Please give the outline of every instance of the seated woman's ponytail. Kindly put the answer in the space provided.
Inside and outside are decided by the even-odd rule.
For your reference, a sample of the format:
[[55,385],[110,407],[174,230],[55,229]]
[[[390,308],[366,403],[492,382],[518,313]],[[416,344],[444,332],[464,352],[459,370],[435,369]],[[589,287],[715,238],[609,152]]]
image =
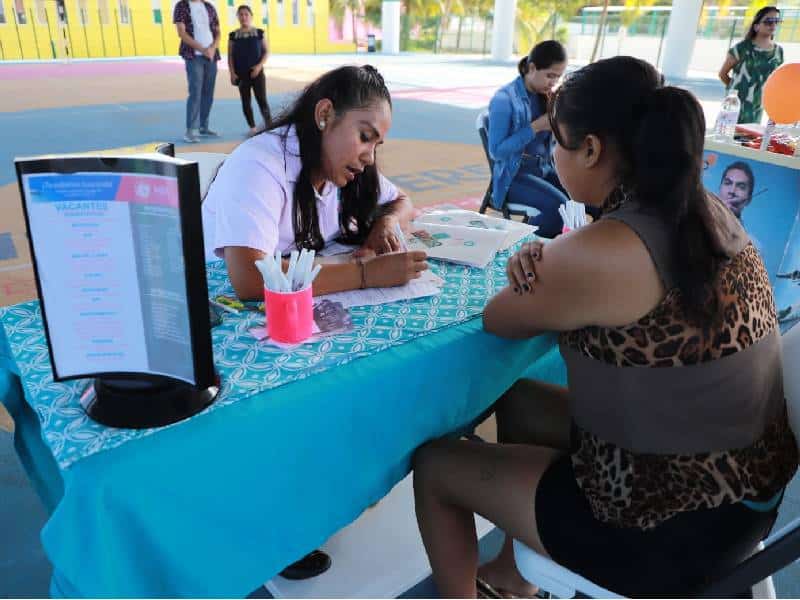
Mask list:
[[708,287],[708,282],[713,281],[722,257],[716,253],[708,226],[707,196],[702,183],[703,133],[705,129],[705,119],[702,109],[692,94],[677,87],[668,86],[655,89],[644,101],[640,122],[632,139],[631,158],[631,185],[640,204],[655,208],[673,228],[679,243],[675,243],[678,285],[684,296],[686,307],[694,318],[706,322],[712,319],[717,309],[717,298]]
[[720,261],[726,257],[716,251],[709,228],[707,194],[702,185],[702,163],[705,123],[702,108],[692,94],[676,87],[664,86],[662,77],[653,66],[637,58],[620,56],[596,62],[582,69],[566,80],[557,92],[551,107],[551,121],[556,138],[564,146],[570,148],[566,140],[576,144],[592,133],[619,152],[621,167],[617,175],[620,186],[641,205],[656,212],[673,231],[677,282],[689,317],[701,323],[710,323],[717,314],[718,300],[707,282],[714,280]]

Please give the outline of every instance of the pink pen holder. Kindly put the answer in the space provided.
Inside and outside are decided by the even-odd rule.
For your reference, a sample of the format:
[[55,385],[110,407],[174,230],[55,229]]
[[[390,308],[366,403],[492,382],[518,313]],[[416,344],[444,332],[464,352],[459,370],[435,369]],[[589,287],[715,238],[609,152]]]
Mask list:
[[294,292],[277,292],[264,288],[264,294],[268,336],[275,341],[283,343],[298,343],[307,339],[312,335],[313,323],[313,311],[312,286],[308,285],[305,289]]

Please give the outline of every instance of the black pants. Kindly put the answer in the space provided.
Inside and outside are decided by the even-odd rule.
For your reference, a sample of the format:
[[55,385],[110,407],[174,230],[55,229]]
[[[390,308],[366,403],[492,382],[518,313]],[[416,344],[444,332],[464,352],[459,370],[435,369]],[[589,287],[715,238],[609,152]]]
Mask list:
[[266,82],[263,70],[254,80],[248,76],[239,79],[238,87],[242,103],[243,112],[248,124],[251,128],[255,127],[255,123],[251,103],[251,88],[254,94],[265,124],[269,125],[271,118],[271,114],[266,95]]

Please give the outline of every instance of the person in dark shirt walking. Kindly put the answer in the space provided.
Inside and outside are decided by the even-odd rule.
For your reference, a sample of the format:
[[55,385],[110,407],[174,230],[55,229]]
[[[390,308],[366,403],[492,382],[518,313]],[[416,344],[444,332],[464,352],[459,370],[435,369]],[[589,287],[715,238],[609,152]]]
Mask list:
[[228,62],[231,80],[232,84],[238,87],[242,103],[242,107],[244,115],[250,128],[248,135],[252,135],[257,132],[251,102],[251,89],[254,94],[264,122],[264,127],[269,125],[271,117],[266,95],[266,82],[263,69],[268,57],[268,45],[262,29],[252,27],[253,13],[248,5],[240,5],[237,10],[237,16],[241,27],[229,34],[228,53]]

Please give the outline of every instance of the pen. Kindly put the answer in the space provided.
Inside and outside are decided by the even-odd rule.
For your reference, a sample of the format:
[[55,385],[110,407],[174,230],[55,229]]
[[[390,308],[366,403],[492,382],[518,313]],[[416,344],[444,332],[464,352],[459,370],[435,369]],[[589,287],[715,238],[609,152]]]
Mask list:
[[408,251],[408,248],[405,237],[399,223],[395,221],[395,233],[398,240],[400,244],[400,249],[404,252]]
[[223,304],[209,299],[209,303],[215,307],[235,315],[239,315],[241,313],[236,309],[232,308]]

